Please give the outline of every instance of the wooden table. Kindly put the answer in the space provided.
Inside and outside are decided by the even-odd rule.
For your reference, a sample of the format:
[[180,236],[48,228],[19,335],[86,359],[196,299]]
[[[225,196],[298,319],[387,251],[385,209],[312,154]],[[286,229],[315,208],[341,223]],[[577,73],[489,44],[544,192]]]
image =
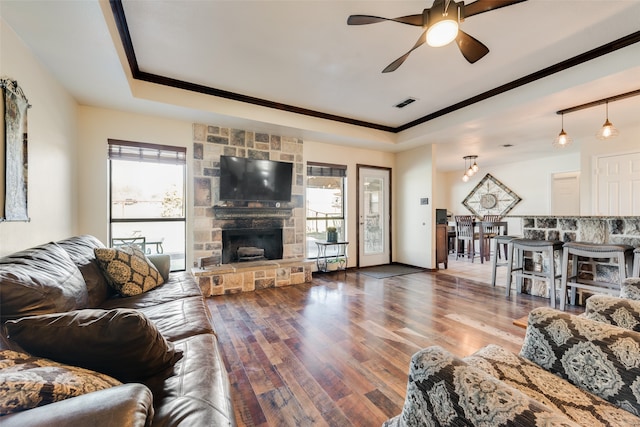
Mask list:
[[[484,229],[487,228],[498,227],[499,229],[498,235],[508,235],[508,223],[505,221],[480,221],[474,223],[474,226],[478,226],[479,239],[480,243],[480,255],[481,263],[483,263],[486,255],[486,260],[489,261],[490,259],[489,248],[485,248],[485,242]],[[497,252],[499,249],[496,245],[496,254],[493,256],[498,256]]]

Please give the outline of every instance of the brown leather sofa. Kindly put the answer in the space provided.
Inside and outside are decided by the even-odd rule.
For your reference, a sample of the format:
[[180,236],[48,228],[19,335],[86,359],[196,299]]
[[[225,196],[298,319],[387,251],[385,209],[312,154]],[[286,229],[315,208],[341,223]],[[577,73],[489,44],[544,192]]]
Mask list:
[[[135,378],[119,385],[1,416],[0,423],[3,427],[18,426],[149,426],[227,426],[236,425],[231,399],[229,381],[206,304],[198,286],[188,273],[168,273],[168,256],[148,257],[168,279],[164,284],[140,295],[125,297],[116,294],[108,284],[95,258],[94,248],[104,248],[103,244],[93,236],[85,235],[46,244],[0,258],[0,316],[3,326],[0,338],[0,351],[10,350],[40,357],[59,355],[63,360],[48,359],[64,363],[74,359],[83,367],[95,365],[103,354],[108,365],[106,374],[130,371],[123,378]],[[129,332],[109,323],[118,316],[130,318],[136,315],[161,335],[154,338],[168,347],[168,354],[155,354]],[[27,317],[32,321],[35,317],[36,326],[24,328],[22,332],[36,341],[33,347],[26,346],[8,326],[14,326]],[[104,324],[90,336],[90,344],[83,348],[78,342],[82,327],[97,327],[96,321],[82,323],[82,316],[101,319]],[[157,357],[168,366],[148,377],[146,358]],[[32,348],[48,350],[45,354],[36,354]],[[138,356],[144,361],[139,366],[134,365]],[[64,327],[56,329],[63,319],[66,323]],[[0,393],[3,386],[0,378]]]

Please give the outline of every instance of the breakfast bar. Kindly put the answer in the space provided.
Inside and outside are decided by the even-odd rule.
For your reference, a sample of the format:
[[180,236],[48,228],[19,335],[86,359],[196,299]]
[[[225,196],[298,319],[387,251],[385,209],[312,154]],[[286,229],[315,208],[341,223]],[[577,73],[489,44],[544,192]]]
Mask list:
[[[519,235],[526,239],[568,242],[581,242],[612,245],[629,245],[635,247],[640,247],[640,217],[636,216],[615,217],[593,216],[508,216],[503,219],[509,223],[510,234]],[[618,279],[619,272],[617,263],[613,263],[606,259],[599,259],[590,264],[592,280],[616,283]],[[550,297],[550,289],[545,280],[525,280],[522,291],[537,296]],[[548,255],[541,253],[532,253],[526,261],[542,271],[549,271],[550,261]],[[567,266],[562,266],[562,260],[558,252],[554,258],[555,270],[559,271]],[[560,285],[555,287],[560,290]]]

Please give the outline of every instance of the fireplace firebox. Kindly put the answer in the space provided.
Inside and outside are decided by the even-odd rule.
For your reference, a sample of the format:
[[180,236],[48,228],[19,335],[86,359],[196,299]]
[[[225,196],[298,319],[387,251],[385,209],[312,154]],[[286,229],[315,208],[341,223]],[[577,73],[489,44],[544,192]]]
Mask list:
[[283,251],[283,247],[282,228],[271,228],[255,229],[234,229],[222,230],[222,263],[225,264],[237,262],[265,259],[269,260],[282,259]]

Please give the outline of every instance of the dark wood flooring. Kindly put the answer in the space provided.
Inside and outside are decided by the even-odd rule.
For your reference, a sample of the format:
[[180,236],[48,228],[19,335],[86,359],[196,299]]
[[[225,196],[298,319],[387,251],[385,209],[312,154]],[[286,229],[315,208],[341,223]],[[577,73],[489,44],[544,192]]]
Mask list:
[[504,295],[504,288],[452,275],[444,270],[377,279],[350,270],[347,274],[337,273],[314,275],[313,283],[210,298],[208,303],[229,375],[238,424],[246,426],[380,426],[383,421],[400,413],[404,399],[410,356],[425,346],[438,345],[463,358],[489,343],[495,343],[515,352],[519,351],[525,331],[511,323],[536,307],[549,305],[547,299],[520,294]]

